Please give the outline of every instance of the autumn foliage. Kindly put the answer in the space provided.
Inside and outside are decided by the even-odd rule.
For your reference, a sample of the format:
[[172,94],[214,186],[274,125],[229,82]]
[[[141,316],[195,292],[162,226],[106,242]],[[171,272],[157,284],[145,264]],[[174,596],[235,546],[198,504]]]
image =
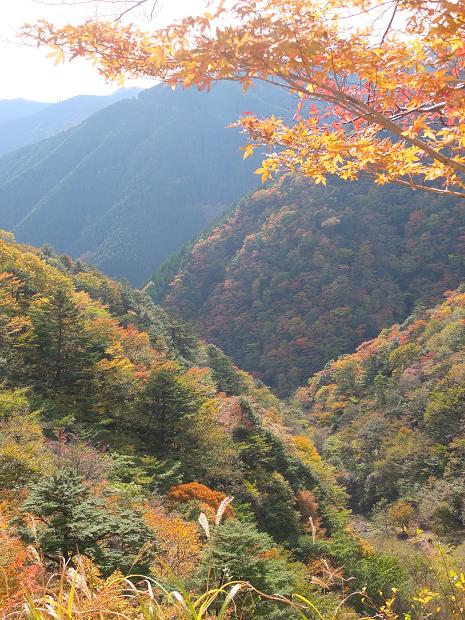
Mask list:
[[193,576],[199,563],[202,546],[200,531],[198,525],[173,514],[168,513],[160,508],[147,508],[145,518],[148,525],[154,531],[156,538],[159,542],[159,552],[156,557],[154,570],[157,574],[169,577],[175,575],[180,579],[185,580]]
[[288,90],[297,98],[294,122],[272,117],[262,120],[251,114],[238,121],[251,140],[244,148],[244,158],[263,147],[270,149],[258,172],[264,181],[280,170],[299,171],[322,184],[331,173],[349,181],[366,174],[380,184],[394,182],[435,193],[465,197],[464,173],[465,99],[463,87],[465,10],[462,3],[445,0],[394,0],[382,3],[376,0],[352,0],[348,3],[337,0],[218,0],[210,3],[207,12],[198,17],[189,17],[154,32],[143,32],[132,26],[117,22],[88,21],[82,25],[59,27],[45,21],[25,28],[25,34],[38,43],[53,47],[58,61],[82,56],[92,58],[104,77],[117,80],[126,75],[159,78],[175,87],[179,84],[208,89],[218,80],[239,80],[246,90],[258,79]]
[[430,310],[418,311],[401,324],[382,331],[378,337],[360,345],[355,353],[338,358],[309,380],[308,386],[297,391],[297,397],[303,405],[312,424],[314,435],[324,437],[322,456],[335,466],[348,489],[356,509],[401,530],[418,526],[441,533],[458,531],[463,528],[463,503],[465,496],[462,473],[465,462],[463,427],[465,411],[465,392],[463,385],[465,366],[465,294],[462,288],[446,293],[446,300]]
[[[464,618],[465,577],[446,566],[446,578],[429,547],[431,571],[413,547],[399,544],[417,525],[444,539],[459,539],[465,525],[465,288],[456,286],[464,273],[462,212],[465,198],[465,7],[449,0],[354,0],[348,5],[340,0],[211,0],[210,11],[147,34],[121,21],[58,27],[44,21],[24,28],[25,37],[52,47],[55,59],[90,57],[107,79],[147,75],[172,85],[208,90],[219,80],[239,81],[246,91],[257,79],[287,90],[296,99],[293,119],[244,115],[237,123],[249,137],[242,157],[267,148],[259,173],[263,183],[283,170],[292,172],[269,189],[257,192],[192,247],[192,256],[175,275],[165,302],[191,319],[194,314],[208,337],[223,334],[228,349],[284,393],[318,368],[290,402],[281,402],[262,383],[239,369],[219,347],[199,341],[189,326],[156,306],[147,293],[111,281],[78,260],[18,245],[9,233],[0,233],[0,602],[2,614],[31,618],[105,617],[98,607],[127,618],[178,617],[223,617],[240,588],[246,589],[236,610],[242,618],[288,618],[288,608],[271,609],[269,602],[287,604],[295,591],[319,599],[324,615],[310,602],[312,618]],[[359,182],[355,203],[341,200],[340,182],[363,177],[408,187],[408,195],[392,192],[389,216],[376,191]],[[197,595],[228,580],[237,584],[215,611],[219,591]],[[419,306],[450,286],[445,301],[428,311]],[[378,548],[371,530],[384,531],[395,552]],[[431,590],[432,574],[446,593],[444,608],[435,605],[440,593]],[[419,203],[412,198],[411,188],[435,195]],[[358,531],[363,529],[375,542],[368,544]],[[122,581],[132,598],[120,595]],[[147,592],[137,589],[143,574]]]
[[22,540],[9,529],[7,515],[0,512],[0,609],[4,613],[14,608],[22,599],[25,593],[29,593],[40,587],[43,578],[44,568],[43,564],[37,561],[38,555],[34,550],[28,549]]
[[363,341],[373,337],[383,328],[404,319],[415,304],[431,305],[440,300],[444,290],[456,287],[465,277],[465,266],[462,259],[465,230],[465,202],[449,197],[436,197],[394,186],[376,187],[365,180],[352,184],[349,192],[346,183],[332,179],[326,187],[312,187],[299,175],[287,175],[269,188],[260,190],[241,201],[211,230],[184,252],[174,269],[153,274],[153,291],[167,291],[156,299],[170,310],[195,323],[203,337],[219,346],[243,368],[254,373],[280,394],[289,394],[333,358],[352,351]]
[[[221,504],[227,497],[224,493],[210,489],[209,487],[197,482],[193,482],[176,486],[170,489],[168,493],[168,498],[174,501],[182,504],[186,504],[190,502],[198,502],[202,511],[211,518],[214,524],[216,513]],[[227,506],[225,510],[223,518],[234,517],[234,511],[231,506]]]
[[[170,585],[181,578],[197,594],[214,578],[210,570],[215,545],[220,544],[222,562],[228,561],[233,578],[260,582],[262,570],[266,572],[268,588],[283,587],[289,594],[306,570],[294,555],[300,536],[309,537],[304,506],[314,506],[314,496],[323,522],[317,534],[329,540],[330,530],[346,530],[344,518],[339,522],[328,509],[343,507],[346,498],[336,483],[333,470],[326,467],[312,450],[295,450],[283,420],[287,408],[268,388],[237,367],[219,348],[200,342],[190,328],[155,305],[146,293],[112,281],[89,266],[65,256],[16,244],[12,235],[0,233],[0,563],[0,609],[25,618],[24,601],[47,601],[49,611],[67,596],[73,611],[93,617],[94,609],[137,618],[135,603],[118,594],[125,575],[142,574]],[[248,550],[260,543],[265,553],[244,558],[236,542],[241,539]]]

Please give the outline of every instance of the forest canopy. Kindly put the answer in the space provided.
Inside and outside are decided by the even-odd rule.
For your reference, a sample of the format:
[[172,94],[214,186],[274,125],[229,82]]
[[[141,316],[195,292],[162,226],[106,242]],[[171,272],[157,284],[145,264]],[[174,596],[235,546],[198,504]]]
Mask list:
[[[41,620],[109,617],[205,620],[232,618],[327,620],[465,620],[465,483],[465,289],[464,280],[465,138],[465,5],[459,0],[272,0],[205,0],[207,12],[146,33],[127,21],[135,8],[156,14],[157,0],[100,1],[117,9],[116,19],[61,26],[43,21],[23,28],[25,38],[50,47],[56,62],[87,56],[105,78],[150,77],[174,88],[159,86],[161,93],[216,100],[208,92],[219,81],[226,90],[287,92],[298,102],[292,120],[246,112],[236,123],[248,137],[242,149],[246,169],[255,150],[266,153],[258,172],[263,183],[276,176],[278,181],[241,200],[223,219],[175,255],[142,291],[110,279],[82,261],[58,253],[48,244],[39,249],[17,243],[12,233],[0,230],[0,609],[2,616]],[[161,147],[158,171],[182,169],[181,123],[172,123],[180,133],[168,133],[178,159],[173,163]],[[45,180],[26,150],[20,156],[35,192]],[[213,133],[213,116],[198,110],[201,132]],[[5,189],[12,212],[22,208],[12,184]],[[64,220],[74,213],[71,201],[57,200]],[[232,164],[223,164],[233,187],[240,186]],[[221,147],[214,144],[203,149],[221,163]],[[157,130],[153,144],[160,145],[160,119],[148,113]],[[208,342],[201,340],[185,319],[195,320]],[[272,383],[278,394],[295,396],[281,401],[261,380]],[[424,309],[446,291],[446,300],[430,310]],[[93,218],[92,203],[75,191]],[[129,139],[117,143],[134,156]],[[134,175],[135,186],[148,190],[140,176]],[[176,87],[203,90],[182,94]],[[17,173],[14,156],[6,162]],[[179,190],[190,201],[184,181]]]
[[406,318],[415,307],[438,302],[444,291],[458,286],[464,280],[463,242],[465,231],[465,203],[452,197],[427,195],[394,185],[378,187],[366,180],[353,183],[349,188],[342,180],[331,178],[326,186],[311,186],[302,176],[288,174],[271,186],[243,199],[196,242],[182,250],[155,273],[146,289],[158,303],[187,320],[193,321],[203,337],[221,347],[243,368],[252,372],[281,395],[288,395],[333,358],[352,351],[364,340],[374,337],[381,329]]

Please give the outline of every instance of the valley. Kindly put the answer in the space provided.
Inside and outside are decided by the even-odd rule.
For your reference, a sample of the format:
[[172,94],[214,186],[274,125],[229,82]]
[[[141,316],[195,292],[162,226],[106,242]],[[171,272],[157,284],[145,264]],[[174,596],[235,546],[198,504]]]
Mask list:
[[[203,13],[181,3],[168,7],[137,0],[32,5],[24,0],[34,18],[21,26],[22,41],[46,50],[67,91],[71,74],[90,93],[89,66],[101,80],[121,86],[110,95],[81,95],[46,104],[39,81],[48,77],[37,56],[37,80],[30,80],[31,97],[0,99],[0,619],[11,620],[465,620],[465,101],[462,80],[465,70],[465,10],[459,2],[407,0],[324,0],[211,0]],[[72,60],[78,72],[66,74]]]
[[199,240],[182,250],[153,275],[146,288],[153,298],[171,311],[194,323],[202,336],[224,349],[242,367],[252,372],[281,395],[288,396],[328,362],[342,353],[352,352],[363,341],[373,337],[383,328],[404,320],[417,307],[431,305],[442,298],[443,293],[464,281],[465,213],[462,202],[452,199],[431,197],[393,186],[378,188],[361,181],[349,185],[333,180],[323,189],[298,176],[287,176],[278,182],[243,199]]

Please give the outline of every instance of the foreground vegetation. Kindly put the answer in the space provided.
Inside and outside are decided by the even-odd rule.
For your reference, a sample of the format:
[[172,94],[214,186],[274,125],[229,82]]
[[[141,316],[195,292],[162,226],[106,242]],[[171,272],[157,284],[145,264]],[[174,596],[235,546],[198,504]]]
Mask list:
[[[269,390],[235,367],[219,348],[199,342],[187,327],[153,304],[148,296],[105,278],[97,271],[44,248],[40,251],[16,244],[9,233],[3,233],[0,242],[0,373],[0,604],[4,614],[55,617],[100,613],[173,618],[172,595],[161,610],[147,612],[123,596],[123,575],[142,574],[161,583],[168,593],[183,586],[183,600],[198,601],[203,594],[234,580],[253,584],[234,591],[238,617],[289,618],[299,613],[296,607],[280,601],[299,593],[320,611],[301,609],[309,617],[360,617],[374,615],[391,597],[394,613],[409,613],[419,590],[432,591],[445,582],[432,552],[425,554],[392,536],[392,543],[403,545],[393,553],[363,540],[352,525],[345,490],[337,481],[337,470],[322,460],[306,430],[297,429],[302,414],[279,401]],[[220,612],[212,600],[203,617],[213,617]],[[55,576],[64,560],[68,569]],[[135,588],[148,589],[134,577]],[[66,613],[53,606],[62,605],[66,597]]]
[[[295,594],[288,598],[259,591],[246,581],[227,582],[197,595],[187,590],[178,582],[175,589],[170,589],[164,584],[149,577],[113,575],[106,579],[100,578],[94,566],[83,557],[75,557],[76,569],[62,562],[58,572],[50,576],[46,584],[35,591],[24,591],[16,606],[10,608],[7,617],[34,620],[49,620],[83,618],[88,619],[120,617],[133,619],[154,620],[166,620],[175,618],[179,620],[222,620],[226,618],[245,618],[256,617],[256,610],[260,605],[267,604],[267,617],[299,618],[303,620],[375,620],[425,620],[432,618],[464,619],[465,615],[465,574],[450,570],[446,579],[440,583],[440,592],[423,588],[414,596],[411,608],[408,612],[400,614],[396,612],[396,591],[371,614],[356,615],[350,608],[350,597],[343,599],[332,611],[326,612],[307,597]],[[360,592],[355,596],[366,597],[366,593]]]

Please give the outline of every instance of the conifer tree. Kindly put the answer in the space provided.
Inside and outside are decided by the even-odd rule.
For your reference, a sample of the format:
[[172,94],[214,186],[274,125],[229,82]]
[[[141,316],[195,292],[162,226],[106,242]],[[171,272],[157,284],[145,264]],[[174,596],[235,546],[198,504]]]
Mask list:
[[169,368],[163,368],[152,372],[148,380],[145,391],[141,402],[142,412],[149,430],[153,432],[159,442],[164,445],[172,445],[174,440],[186,418],[190,417],[198,411],[201,403],[201,398],[188,384],[177,369]]
[[[26,542],[39,544],[47,558],[57,560],[61,557],[69,559],[78,553],[86,555],[94,560],[107,575],[118,568],[126,573],[131,570],[140,571],[148,571],[153,554],[151,548],[154,538],[139,514],[130,508],[109,507],[103,498],[92,495],[90,488],[76,471],[68,467],[57,471],[49,477],[43,478],[30,488],[29,494],[22,506],[23,517],[19,524],[19,531]],[[30,520],[25,519],[25,515],[32,515],[35,524],[33,528],[29,526]]]
[[77,306],[70,290],[62,286],[58,286],[52,292],[49,297],[40,299],[31,311],[33,330],[30,357],[37,383],[55,392],[66,389],[67,392],[77,393],[82,389],[82,385],[89,376],[95,355],[85,329],[83,314]]
[[207,349],[208,359],[208,363],[213,371],[213,377],[217,384],[219,390],[226,393],[228,395],[235,395],[240,394],[243,388],[242,382],[230,358],[226,355],[219,348],[214,345],[208,345]]
[[[86,553],[95,546],[96,541],[103,537],[106,531],[105,516],[100,502],[90,496],[89,490],[82,478],[74,470],[66,468],[55,472],[52,476],[44,478],[31,487],[28,497],[22,507],[22,511],[37,517],[44,527],[37,529],[37,541],[46,555],[53,557],[63,556],[66,560],[78,552]],[[23,534],[28,542],[33,542],[34,538],[32,531],[22,529]]]
[[261,493],[261,499],[258,514],[259,521],[264,529],[278,542],[286,544],[290,544],[295,543],[299,533],[299,529],[298,514],[296,510],[296,502],[294,494],[288,481],[279,472],[273,472],[260,484],[259,489]]
[[[274,541],[268,534],[258,531],[254,524],[231,519],[215,529],[210,542],[204,552],[200,572],[200,579],[218,583],[234,580],[242,580],[250,582],[257,590],[290,596],[303,579],[304,567],[297,563],[290,562],[286,552],[275,545]],[[246,617],[277,618],[294,618],[293,614],[288,611],[260,603],[248,594],[247,600],[243,602],[244,606],[251,606]]]

